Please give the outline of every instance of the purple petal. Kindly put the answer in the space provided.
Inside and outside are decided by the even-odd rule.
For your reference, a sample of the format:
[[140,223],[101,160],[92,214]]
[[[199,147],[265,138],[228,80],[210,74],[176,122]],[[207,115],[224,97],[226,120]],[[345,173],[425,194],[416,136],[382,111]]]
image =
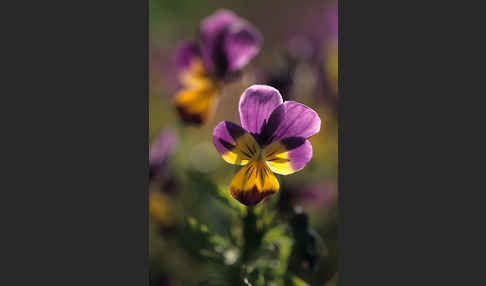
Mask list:
[[240,99],[239,104],[240,121],[243,128],[254,134],[259,134],[263,125],[277,106],[281,105],[283,101],[279,91],[272,87],[264,85],[252,85],[244,91]]
[[231,149],[229,145],[236,145],[236,138],[240,137],[246,133],[246,131],[238,125],[232,122],[228,121],[223,121],[216,126],[213,131],[213,141],[215,146],[219,153],[223,154],[230,151]]
[[181,73],[187,70],[196,59],[197,61],[200,57],[199,47],[194,42],[190,41],[183,41],[177,48],[175,54],[175,62],[176,68],[178,73]]
[[250,24],[245,21],[241,21],[241,22],[232,26],[225,39],[225,49],[229,72],[237,71],[241,69],[259,52],[262,41],[262,38],[259,32]]
[[252,135],[238,125],[228,121],[223,121],[214,128],[213,135],[213,141],[216,148],[226,162],[232,164],[243,165],[247,164],[249,160],[257,156],[260,148]]
[[[226,69],[227,63],[223,50],[224,46],[224,37],[231,25],[240,21],[239,18],[231,11],[222,9],[217,11],[202,21],[201,26],[201,52],[204,63],[206,67],[209,71],[213,72],[218,68],[222,68]],[[223,65],[225,67],[217,67]]]
[[312,145],[308,140],[302,137],[287,137],[271,144],[264,149],[265,160],[273,172],[284,175],[292,174],[304,168],[307,163],[312,159]]
[[291,168],[295,172],[304,168],[307,163],[311,160],[313,152],[312,145],[308,140],[302,140],[302,137],[289,137],[280,140],[280,143],[284,145],[288,151],[288,158]]
[[329,207],[336,203],[337,195],[337,191],[335,187],[331,184],[325,181],[320,181],[304,187],[297,192],[297,198],[295,198],[306,206],[311,207]]
[[260,33],[252,25],[229,10],[222,9],[217,11],[202,21],[201,28],[201,52],[205,68],[219,76],[223,76],[228,72],[236,72],[245,66],[259,51],[262,40]]
[[170,129],[163,132],[150,146],[149,160],[150,170],[150,175],[151,179],[159,176],[164,172],[164,168],[170,154],[176,146],[178,140],[175,133]]
[[177,143],[177,138],[175,132],[169,129],[160,134],[160,136],[151,144],[150,149],[149,161],[152,163],[158,162],[164,160],[167,156],[174,148]]
[[268,120],[268,124],[265,126],[264,135],[268,138],[267,142],[268,144],[287,137],[298,137],[309,138],[319,132],[321,124],[321,120],[315,111],[305,105],[292,101],[286,101],[275,109],[270,116]]

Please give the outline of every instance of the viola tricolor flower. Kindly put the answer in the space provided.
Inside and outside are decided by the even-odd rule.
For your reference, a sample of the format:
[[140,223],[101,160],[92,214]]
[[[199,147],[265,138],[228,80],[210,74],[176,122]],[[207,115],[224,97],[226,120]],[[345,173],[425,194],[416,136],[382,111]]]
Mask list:
[[248,205],[255,205],[268,196],[279,191],[279,182],[273,173],[284,175],[291,174],[300,170],[312,159],[312,146],[308,139],[319,132],[321,124],[321,120],[315,111],[305,105],[292,101],[283,102],[280,92],[272,87],[264,85],[253,85],[244,91],[239,101],[240,125],[227,121],[220,122],[213,131],[213,141],[216,148],[227,163],[244,166],[234,177],[230,184],[230,192],[233,197],[243,204]]
[[176,53],[176,64],[179,78],[182,88],[176,96],[175,103],[180,115],[185,122],[197,124],[205,123],[214,111],[219,96],[222,83],[237,74],[259,51],[262,40],[260,33],[249,23],[228,10],[219,10],[201,22],[199,43],[192,41],[185,41],[179,47]]

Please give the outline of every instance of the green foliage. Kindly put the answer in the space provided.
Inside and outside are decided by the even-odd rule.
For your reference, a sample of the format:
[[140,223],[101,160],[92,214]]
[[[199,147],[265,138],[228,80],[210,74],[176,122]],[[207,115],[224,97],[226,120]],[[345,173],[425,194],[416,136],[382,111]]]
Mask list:
[[286,282],[285,286],[307,286],[310,285],[303,280],[298,277],[293,275],[289,275],[286,280]]
[[201,259],[222,265],[225,265],[225,254],[233,248],[230,242],[222,236],[211,233],[206,225],[199,222],[193,217],[186,218],[186,223],[179,235],[179,239],[181,243],[193,255]]
[[220,203],[220,205],[225,207],[229,210],[240,216],[244,214],[246,210],[246,207],[237,201],[233,199],[229,193],[224,187],[216,185],[210,178],[209,176],[200,172],[194,170],[190,170],[187,172],[188,180],[191,185],[191,190],[198,192],[203,192],[210,197]]

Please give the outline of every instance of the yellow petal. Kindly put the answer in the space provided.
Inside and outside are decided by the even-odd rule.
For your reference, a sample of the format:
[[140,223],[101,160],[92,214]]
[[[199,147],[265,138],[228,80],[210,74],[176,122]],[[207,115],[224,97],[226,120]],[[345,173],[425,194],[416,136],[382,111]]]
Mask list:
[[184,89],[176,95],[175,103],[178,111],[183,120],[187,122],[200,124],[206,122],[212,115],[216,106],[218,100],[218,96],[219,90],[211,86],[212,87],[207,87],[192,89]]
[[230,151],[222,155],[222,158],[227,162],[231,164],[241,165],[245,165],[251,160],[255,160],[260,151],[260,147],[251,134],[247,133],[240,137],[235,140],[236,144]]
[[296,172],[302,169],[309,162],[312,157],[312,146],[309,141],[302,137],[289,137],[274,142],[263,149],[263,155],[264,159],[272,171],[275,173],[283,175],[288,175]]
[[189,123],[201,124],[206,122],[212,115],[217,105],[218,97],[220,91],[217,83],[207,76],[201,60],[196,60],[186,72],[182,73],[180,80],[185,87],[176,95],[175,102],[176,107],[182,119]]
[[264,161],[252,161],[245,166],[235,175],[230,184],[230,192],[233,197],[243,204],[248,205],[255,205],[265,198],[279,191],[279,183],[275,176]]
[[173,222],[173,218],[169,200],[163,193],[159,192],[150,192],[149,197],[149,213],[152,218],[158,223],[162,226],[166,227],[171,225]]
[[205,70],[201,59],[197,60],[194,60],[190,67],[184,72],[180,76],[180,81],[185,87],[190,88],[197,88],[208,87],[212,85],[212,81],[208,76]]

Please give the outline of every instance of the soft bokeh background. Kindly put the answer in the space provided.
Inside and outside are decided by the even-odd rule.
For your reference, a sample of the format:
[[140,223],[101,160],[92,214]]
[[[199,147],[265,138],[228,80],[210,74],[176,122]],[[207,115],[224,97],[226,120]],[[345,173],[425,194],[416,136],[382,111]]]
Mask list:
[[[223,161],[212,144],[212,130],[220,121],[227,120],[239,123],[238,105],[239,97],[248,86],[257,83],[270,83],[280,90],[285,99],[292,99],[315,109],[323,121],[320,133],[310,139],[314,154],[310,163],[301,171],[288,176],[277,175],[281,185],[281,191],[269,199],[284,205],[287,200],[309,215],[310,225],[322,240],[319,244],[319,258],[313,270],[305,265],[291,266],[308,285],[334,285],[338,271],[338,235],[337,198],[338,148],[336,111],[337,97],[337,35],[333,31],[337,28],[333,14],[336,9],[336,1],[252,1],[236,0],[230,1],[150,0],[149,28],[150,42],[150,92],[149,96],[150,130],[150,142],[154,141],[162,132],[170,131],[177,140],[169,159],[167,171],[162,182],[150,184],[151,193],[156,193],[157,204],[152,203],[150,227],[150,268],[152,285],[217,285],[198,283],[217,277],[219,269],[211,264],[194,256],[183,243],[194,244],[189,237],[181,237],[181,225],[190,216],[205,224],[213,232],[231,237],[233,232],[238,232],[238,223],[225,207],[207,191],[209,185],[214,185],[224,192],[238,168]],[[251,62],[240,79],[225,86],[214,118],[200,128],[184,125],[179,119],[171,101],[177,85],[172,63],[174,49],[181,40],[194,38],[199,28],[200,21],[220,8],[226,8],[252,23],[263,35],[264,41],[261,51]],[[226,257],[231,264],[232,253],[228,251]]]

